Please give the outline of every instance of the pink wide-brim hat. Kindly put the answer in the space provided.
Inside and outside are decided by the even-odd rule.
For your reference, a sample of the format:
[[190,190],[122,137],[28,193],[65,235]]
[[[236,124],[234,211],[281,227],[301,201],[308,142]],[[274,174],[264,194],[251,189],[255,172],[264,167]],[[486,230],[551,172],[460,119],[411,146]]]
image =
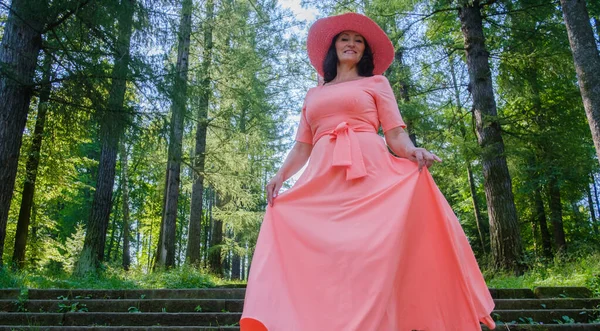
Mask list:
[[307,40],[307,49],[310,62],[317,71],[320,76],[324,76],[323,65],[324,60],[334,37],[341,32],[348,30],[357,32],[365,38],[372,51],[374,66],[373,74],[377,75],[382,74],[390,66],[394,59],[394,48],[392,43],[386,33],[380,28],[378,24],[366,16],[358,13],[347,13],[339,15],[323,18],[316,21],[309,30]]

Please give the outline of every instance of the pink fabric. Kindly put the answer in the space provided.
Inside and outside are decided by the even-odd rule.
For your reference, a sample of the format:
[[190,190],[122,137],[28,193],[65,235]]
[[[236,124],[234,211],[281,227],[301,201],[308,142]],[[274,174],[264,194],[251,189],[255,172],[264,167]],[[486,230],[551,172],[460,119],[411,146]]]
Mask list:
[[382,75],[364,79],[311,89],[306,98],[297,140],[314,144],[309,164],[294,186],[276,197],[273,207],[268,207],[261,228],[250,271],[241,326],[242,331],[403,331],[418,330],[441,331],[480,331],[480,320],[494,328],[490,315],[494,304],[465,235],[454,213],[437,187],[427,169],[419,173],[416,163],[390,155],[382,138],[375,133],[380,124],[385,131],[398,126],[404,126],[388,82]]

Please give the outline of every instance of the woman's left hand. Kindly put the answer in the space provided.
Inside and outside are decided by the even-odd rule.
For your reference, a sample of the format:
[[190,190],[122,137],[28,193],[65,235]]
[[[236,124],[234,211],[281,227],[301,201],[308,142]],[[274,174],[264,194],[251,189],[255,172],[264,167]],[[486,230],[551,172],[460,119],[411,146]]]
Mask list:
[[419,172],[425,166],[429,168],[434,162],[442,162],[442,160],[436,155],[430,152],[423,148],[415,148],[408,152],[407,158],[412,161],[418,163]]

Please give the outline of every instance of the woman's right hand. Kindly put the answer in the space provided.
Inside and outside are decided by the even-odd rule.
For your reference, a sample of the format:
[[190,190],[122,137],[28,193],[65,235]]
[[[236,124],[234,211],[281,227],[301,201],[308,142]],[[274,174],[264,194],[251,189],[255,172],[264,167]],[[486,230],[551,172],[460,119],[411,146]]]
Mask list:
[[282,186],[284,181],[282,176],[278,173],[277,173],[269,182],[266,187],[267,195],[267,199],[269,206],[273,206],[274,199],[277,197],[278,193]]

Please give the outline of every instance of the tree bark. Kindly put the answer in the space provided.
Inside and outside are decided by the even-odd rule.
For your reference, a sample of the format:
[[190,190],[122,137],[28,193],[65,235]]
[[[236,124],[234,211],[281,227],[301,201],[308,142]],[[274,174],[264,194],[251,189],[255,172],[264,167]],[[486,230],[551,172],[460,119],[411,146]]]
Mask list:
[[592,226],[593,233],[597,236],[599,235],[597,219],[595,213],[594,205],[591,193],[591,190],[588,184],[587,188],[587,192],[588,204],[592,221],[591,227]]
[[[221,248],[218,246],[222,244],[223,238],[223,221],[218,219],[213,220],[211,235],[209,253],[209,270],[213,273],[220,276],[223,274],[223,264],[221,256]],[[216,194],[216,203],[218,208],[222,208],[224,205],[224,201],[222,197],[218,194]]]
[[536,223],[539,224],[542,241],[542,245],[544,256],[548,258],[553,258],[552,243],[551,237],[549,231],[548,232],[547,220],[540,189],[534,191],[535,215]]
[[96,188],[94,195],[83,248],[75,269],[74,275],[81,276],[95,272],[103,260],[106,237],[107,227],[112,207],[112,191],[114,184],[118,146],[120,140],[127,122],[127,117],[123,106],[125,94],[128,69],[130,58],[130,48],[135,0],[122,0],[118,21],[118,38],[112,76],[112,81],[107,109],[102,112],[100,119],[101,126],[100,131],[102,146]]
[[551,178],[548,184],[548,195],[550,212],[550,216],[553,226],[553,232],[555,245],[558,252],[565,251],[566,249],[566,243],[564,230],[563,226],[562,215],[562,207],[560,193],[560,189],[556,178]]
[[[109,261],[111,260],[112,249],[113,249],[115,238],[115,234],[117,231],[116,221],[118,217],[115,212],[115,214],[112,218],[112,222],[110,228],[112,229],[108,246],[106,250],[106,260]],[[114,209],[115,203],[119,203],[120,195],[118,190],[114,199],[114,200],[111,204],[113,209]]]
[[9,210],[17,172],[20,149],[33,89],[33,82],[38,56],[42,43],[41,32],[45,23],[46,8],[49,2],[41,0],[12,0],[5,27],[0,48],[0,186],[0,269],[3,265],[3,256]]
[[131,263],[130,252],[130,213],[129,206],[128,165],[127,148],[126,150],[125,142],[121,141],[120,146],[121,179],[122,205],[123,246],[123,252],[122,265],[124,270],[128,271]]
[[[241,258],[237,252],[232,250],[231,255],[231,279],[240,280],[241,280]],[[233,230],[232,232],[231,230],[231,234],[237,243],[239,243],[239,235],[236,235]]]
[[182,151],[182,144],[184,117],[187,103],[187,89],[189,61],[189,54],[191,27],[192,0],[183,0],[178,38],[178,55],[172,97],[169,147],[168,152],[167,170],[165,194],[161,227],[161,236],[156,257],[155,268],[169,268],[175,266],[177,218],[177,210],[179,194]]
[[214,4],[213,0],[207,0],[206,5],[206,17],[204,25],[204,45],[200,99],[197,115],[196,136],[196,140],[194,156],[194,180],[192,188],[192,196],[190,216],[188,243],[186,254],[187,263],[195,265],[199,265],[201,258],[200,249],[202,237],[201,232],[202,225],[204,180],[205,158],[208,121],[208,112],[210,92],[210,77],[209,72],[212,61],[212,50],[213,46],[212,37],[213,20],[214,12]]
[[599,161],[600,161],[600,56],[590,22],[590,18],[587,9],[585,0],[561,0],[563,15],[573,56],[579,86],[586,114]]
[[43,86],[40,93],[39,100],[38,109],[32,144],[29,152],[27,156],[26,169],[26,175],[23,189],[20,209],[15,237],[15,241],[12,260],[13,266],[18,269],[22,269],[25,263],[26,249],[33,201],[42,144],[45,124],[51,87],[50,82],[52,58],[47,55],[44,59],[44,69]]
[[[470,194],[471,194],[477,228],[483,253],[486,254],[486,247],[482,227],[483,229],[483,223],[475,184],[470,160],[466,152],[463,153],[466,163]],[[450,71],[452,80],[457,111],[459,115],[462,111],[462,103],[460,100],[460,93],[454,67],[453,59],[449,56]],[[463,141],[467,141],[466,128],[461,120],[459,126]]]
[[504,145],[497,113],[493,90],[491,74],[489,63],[489,54],[485,48],[485,38],[483,32],[482,19],[479,1],[465,2],[459,11],[462,31],[464,36],[471,91],[473,98],[473,111],[476,121],[478,142],[482,150],[482,164],[490,227],[490,241],[494,267],[501,269],[507,269],[521,272],[522,245],[512,190],[512,184],[504,153]]
[[213,204],[214,197],[212,189],[209,187],[206,192],[208,197],[207,200],[208,215],[205,218],[204,224],[203,243],[203,248],[202,252],[203,256],[204,266],[206,269],[208,266],[208,254],[210,242],[212,225],[213,220],[212,215],[212,211],[214,203]]
[[[241,275],[240,280],[246,280],[246,255],[241,258]],[[247,243],[245,247],[247,250]]]
[[[400,88],[400,96],[401,100],[405,103],[409,103],[410,101],[409,89],[409,85],[407,77],[402,77],[399,82]],[[412,118],[405,118],[409,137],[415,147],[418,147],[416,134],[413,127]],[[395,53],[395,59],[399,66],[400,70],[406,66],[403,62],[403,51],[398,49]]]
[[469,187],[473,205],[475,218],[478,232],[483,253],[487,253],[486,248],[485,241],[483,233],[483,229],[482,220],[479,203],[477,196],[477,194],[470,162],[467,162],[467,172],[469,183]]

